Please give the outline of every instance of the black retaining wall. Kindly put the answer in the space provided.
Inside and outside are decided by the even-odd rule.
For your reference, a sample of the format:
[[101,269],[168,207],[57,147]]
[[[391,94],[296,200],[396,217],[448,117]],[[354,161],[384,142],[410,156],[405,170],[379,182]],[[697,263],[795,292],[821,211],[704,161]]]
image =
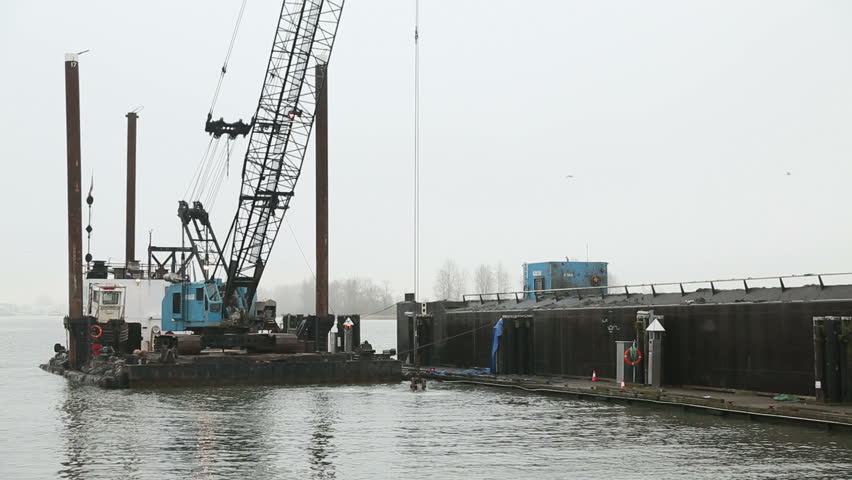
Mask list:
[[[438,302],[427,304],[427,315],[421,318],[421,364],[463,367],[489,367],[494,324],[501,318],[514,318],[519,315],[532,317],[532,373],[589,377],[594,369],[602,377],[615,378],[616,340],[634,340],[637,336],[636,311],[653,309],[657,315],[664,315],[663,382],[668,385],[691,385],[810,395],[814,394],[814,356],[812,319],[816,316],[852,316],[852,297],[814,300],[713,303],[626,305],[619,303],[560,308],[558,302],[545,305],[508,302],[479,305],[456,302]],[[409,352],[411,348],[411,321],[403,312],[421,312],[419,303],[403,302],[398,305],[398,348],[400,352]],[[403,361],[408,357],[403,353],[399,358]]]

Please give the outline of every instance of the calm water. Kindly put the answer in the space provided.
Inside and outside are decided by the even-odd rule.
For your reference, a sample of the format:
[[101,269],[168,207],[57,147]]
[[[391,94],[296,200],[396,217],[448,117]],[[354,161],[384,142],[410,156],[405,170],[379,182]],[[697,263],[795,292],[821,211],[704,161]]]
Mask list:
[[[68,385],[65,380],[35,368],[49,357],[53,343],[65,341],[60,318],[0,318],[0,478],[137,478],[144,479],[225,478],[431,478],[489,479],[494,478],[852,478],[852,435],[831,434],[800,427],[772,426],[658,409],[569,400],[492,389],[433,383],[425,394],[411,394],[404,384],[375,386],[218,388],[145,391],[109,391]],[[394,321],[365,321],[363,334],[379,349],[393,347]]]

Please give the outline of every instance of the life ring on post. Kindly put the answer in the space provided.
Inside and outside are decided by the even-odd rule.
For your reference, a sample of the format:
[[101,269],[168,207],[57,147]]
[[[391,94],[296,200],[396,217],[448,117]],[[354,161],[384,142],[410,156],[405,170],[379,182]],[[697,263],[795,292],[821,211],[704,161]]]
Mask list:
[[[641,362],[642,358],[642,352],[637,348],[632,346],[626,350],[625,349],[624,355],[624,359],[625,363],[631,366],[636,366]],[[632,353],[632,351],[636,353]]]
[[99,325],[92,325],[90,328],[90,335],[93,339],[97,339],[101,337],[103,333],[103,328]]

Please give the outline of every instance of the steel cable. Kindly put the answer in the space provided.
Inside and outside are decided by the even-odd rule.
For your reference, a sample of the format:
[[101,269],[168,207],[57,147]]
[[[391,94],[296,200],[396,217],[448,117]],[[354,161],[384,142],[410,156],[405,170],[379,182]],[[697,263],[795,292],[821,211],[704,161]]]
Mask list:
[[220,92],[223,83],[224,77],[227,71],[227,66],[234,47],[235,42],[240,25],[247,2],[247,0],[243,0],[232,34],[232,35],[223,65],[220,74],[218,82],[214,93],[209,112],[210,116],[212,114]]

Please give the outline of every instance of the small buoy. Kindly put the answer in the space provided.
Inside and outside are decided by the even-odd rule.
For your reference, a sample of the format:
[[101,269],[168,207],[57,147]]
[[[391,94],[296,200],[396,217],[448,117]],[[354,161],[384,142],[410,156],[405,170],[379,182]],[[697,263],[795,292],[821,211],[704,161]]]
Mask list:
[[592,375],[592,379],[590,379],[594,382],[598,382],[597,381],[596,371],[593,371]]
[[626,388],[625,379],[624,381],[623,377],[620,383],[620,388],[621,390],[625,390]]

